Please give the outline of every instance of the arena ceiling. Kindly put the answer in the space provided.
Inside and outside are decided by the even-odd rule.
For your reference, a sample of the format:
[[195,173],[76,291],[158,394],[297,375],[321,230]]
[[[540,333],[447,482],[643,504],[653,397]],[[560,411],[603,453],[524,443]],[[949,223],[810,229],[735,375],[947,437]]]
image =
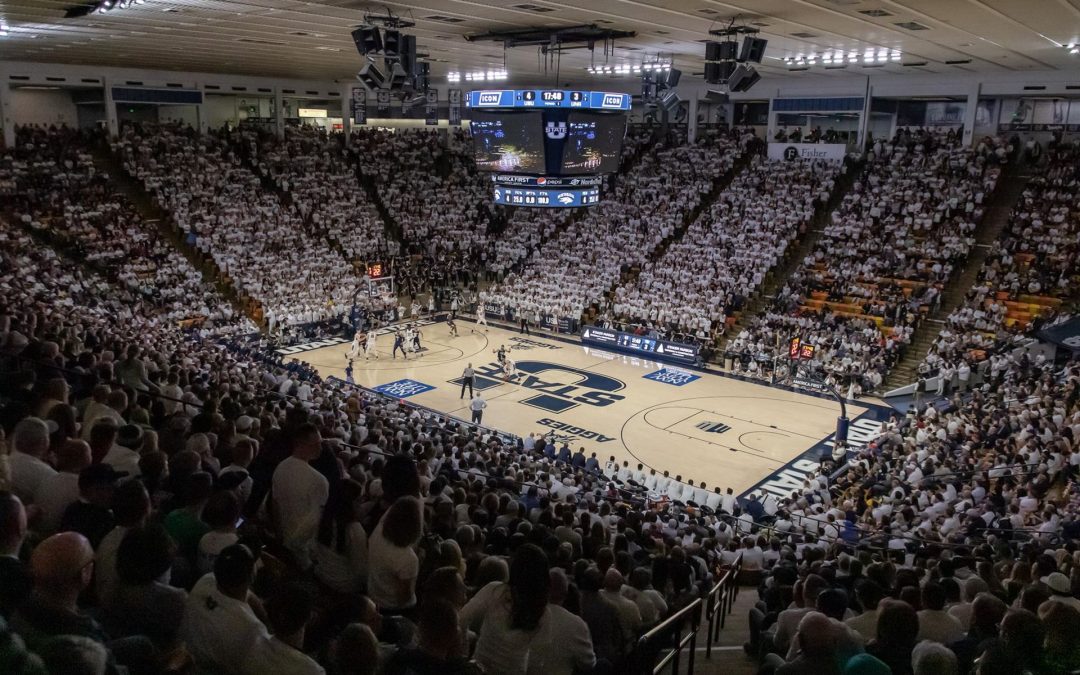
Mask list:
[[[735,24],[758,28],[769,43],[761,70],[765,76],[816,78],[888,73],[977,73],[1080,69],[1080,54],[1069,54],[1069,44],[1080,41],[1080,0],[733,0],[419,0],[379,4],[357,0],[243,0],[154,0],[75,18],[63,18],[77,0],[0,0],[0,59],[319,79],[351,79],[362,63],[350,39],[350,30],[363,22],[365,13],[392,13],[415,22],[418,50],[429,55],[434,83],[445,83],[448,71],[508,70],[511,83],[554,84],[555,76],[536,47],[521,47],[505,52],[498,43],[465,41],[464,35],[525,27],[563,27],[584,24],[637,33],[635,37],[617,40],[607,56],[601,46],[562,52],[558,82],[599,83],[612,76],[587,74],[586,66],[630,64],[670,57],[689,79],[703,70],[704,45],[709,29]],[[826,68],[819,59],[830,53],[865,53],[890,53],[885,63],[854,63]],[[816,55],[819,61],[793,73],[783,59]]]

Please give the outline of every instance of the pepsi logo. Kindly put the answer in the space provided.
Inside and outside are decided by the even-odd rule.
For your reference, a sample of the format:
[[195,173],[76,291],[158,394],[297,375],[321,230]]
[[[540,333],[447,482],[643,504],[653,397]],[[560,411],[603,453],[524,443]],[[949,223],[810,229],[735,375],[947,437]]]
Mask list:
[[547,183],[547,179],[545,177],[541,177],[537,179],[536,184],[539,185],[544,185]]

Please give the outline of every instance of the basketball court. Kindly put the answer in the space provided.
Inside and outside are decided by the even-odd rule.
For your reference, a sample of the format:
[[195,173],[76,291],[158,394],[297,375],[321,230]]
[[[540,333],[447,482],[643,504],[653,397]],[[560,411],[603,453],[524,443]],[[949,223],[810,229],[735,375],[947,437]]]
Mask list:
[[[459,318],[457,337],[452,337],[444,321],[422,325],[422,354],[392,358],[393,334],[385,331],[376,341],[379,359],[355,360],[353,377],[356,384],[469,420],[469,392],[462,397],[461,374],[468,363],[476,370],[475,388],[488,403],[481,423],[521,436],[551,434],[557,443],[568,442],[574,450],[581,446],[604,462],[611,456],[635,468],[638,463],[709,487],[733,488],[737,495],[774,486],[779,494],[801,486],[803,476],[817,466],[817,458],[830,447],[840,408],[835,400],[743,380],[714,372],[686,369],[545,336],[527,336],[494,326],[488,329]],[[281,350],[287,360],[299,360],[314,366],[322,377],[345,378],[349,342],[332,340]],[[848,416],[853,422],[848,441],[855,446],[875,436],[889,410],[879,404],[848,402]],[[504,345],[518,372],[507,382],[494,351]]]

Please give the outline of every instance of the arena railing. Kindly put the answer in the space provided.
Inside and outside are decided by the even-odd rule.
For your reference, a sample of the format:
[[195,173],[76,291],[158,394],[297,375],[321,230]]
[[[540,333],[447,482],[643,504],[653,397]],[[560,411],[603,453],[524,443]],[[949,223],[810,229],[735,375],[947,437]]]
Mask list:
[[[711,658],[712,643],[718,638],[738,592],[738,579],[742,558],[741,553],[733,565],[723,570],[717,583],[702,597],[698,598],[647,632],[637,640],[630,658],[630,670],[633,675],[657,675],[669,667],[672,675],[683,673],[690,674],[694,673],[698,636],[702,627],[703,609],[706,626],[706,658]],[[687,669],[681,670],[680,664],[684,650],[687,657]]]

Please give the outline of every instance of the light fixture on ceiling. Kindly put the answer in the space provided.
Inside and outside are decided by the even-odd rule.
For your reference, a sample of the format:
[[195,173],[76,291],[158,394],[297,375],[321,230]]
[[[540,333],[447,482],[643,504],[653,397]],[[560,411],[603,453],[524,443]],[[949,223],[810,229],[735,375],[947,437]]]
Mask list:
[[7,24],[0,24],[0,37],[7,37],[9,34],[9,28]]
[[1069,54],[1076,54],[1080,53],[1080,44],[1074,41],[1070,41],[1065,47]]
[[887,62],[901,62],[903,52],[881,48],[877,50],[868,49],[861,55],[856,51],[845,52],[841,50],[826,51],[822,54],[813,53],[784,57],[783,61],[787,66],[789,70],[805,70],[812,66],[822,65],[830,69],[840,68],[856,64],[861,60],[865,67],[883,65]]
[[504,69],[490,69],[486,70],[480,70],[462,73],[459,71],[450,71],[446,74],[448,83],[459,83],[463,80],[471,82],[481,82],[488,81],[492,82],[506,80],[509,72]]
[[645,72],[657,72],[670,71],[672,67],[671,63],[659,62],[649,62],[651,63],[589,66],[586,69],[588,73],[596,75],[618,76],[631,75],[639,75]]

